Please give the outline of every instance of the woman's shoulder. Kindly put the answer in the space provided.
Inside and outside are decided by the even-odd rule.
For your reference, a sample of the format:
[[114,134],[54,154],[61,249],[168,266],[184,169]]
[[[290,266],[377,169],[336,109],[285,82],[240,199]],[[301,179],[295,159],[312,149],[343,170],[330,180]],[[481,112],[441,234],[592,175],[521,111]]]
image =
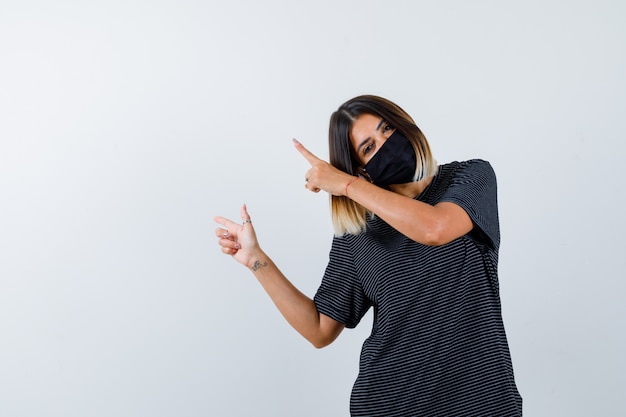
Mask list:
[[480,190],[487,189],[495,191],[497,188],[497,181],[495,173],[490,163],[483,159],[475,159],[455,161],[440,165],[439,175],[434,179],[436,180],[432,195],[437,201],[445,194],[456,193],[470,193],[475,194]]
[[495,177],[495,172],[490,162],[486,160],[478,158],[471,159],[460,161],[454,161],[441,165],[441,172],[453,176],[465,176],[469,175],[474,176],[479,175],[477,176]]
[[458,169],[458,168],[467,169],[493,169],[490,162],[486,160],[478,158],[471,159],[459,161],[453,161],[440,165],[444,168],[448,167]]

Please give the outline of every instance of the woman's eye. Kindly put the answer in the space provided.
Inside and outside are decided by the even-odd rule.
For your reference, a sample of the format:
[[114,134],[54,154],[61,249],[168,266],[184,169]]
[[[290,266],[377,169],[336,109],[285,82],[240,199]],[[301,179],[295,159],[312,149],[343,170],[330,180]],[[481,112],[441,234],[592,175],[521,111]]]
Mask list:
[[366,155],[372,150],[374,145],[372,144],[370,144],[366,146],[363,151],[363,154]]
[[383,129],[384,131],[388,131],[393,130],[395,129],[391,126],[392,125],[386,124]]

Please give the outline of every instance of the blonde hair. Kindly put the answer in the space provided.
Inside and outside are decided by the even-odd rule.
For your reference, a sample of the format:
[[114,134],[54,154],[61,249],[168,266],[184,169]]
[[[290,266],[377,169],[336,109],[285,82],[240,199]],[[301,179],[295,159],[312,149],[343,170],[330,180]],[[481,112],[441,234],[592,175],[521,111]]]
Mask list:
[[[384,98],[371,95],[363,95],[354,98],[344,103],[331,115],[329,130],[329,148],[330,164],[343,171],[352,175],[361,176],[358,169],[360,165],[350,142],[350,131],[355,120],[363,114],[369,114],[380,117],[405,136],[411,143],[415,149],[417,166],[414,181],[434,175],[437,169],[437,164],[432,155],[427,139],[409,115],[404,110],[394,103]],[[347,234],[359,234],[365,230],[368,215],[372,215],[364,207],[345,196],[331,196],[330,200],[332,221],[335,235],[340,236]]]

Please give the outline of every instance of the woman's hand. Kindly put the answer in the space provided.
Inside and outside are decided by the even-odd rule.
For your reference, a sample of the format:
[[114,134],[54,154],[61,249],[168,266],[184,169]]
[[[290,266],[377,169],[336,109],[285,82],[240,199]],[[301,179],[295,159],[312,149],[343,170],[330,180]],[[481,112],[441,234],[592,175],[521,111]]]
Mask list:
[[281,313],[295,329],[315,346],[319,348],[326,346],[336,339],[343,329],[344,325],[327,316],[319,313],[313,300],[302,293],[288,280],[269,257],[263,253],[258,244],[254,229],[245,205],[241,209],[242,225],[219,216],[214,218],[222,227],[216,229],[216,237],[223,253],[230,255],[240,263],[248,267],[261,284]]
[[345,195],[346,191],[346,186],[354,177],[334,167],[328,163],[320,159],[303,146],[302,144],[295,139],[293,139],[294,144],[297,149],[309,163],[311,167],[305,175],[305,188],[313,192],[325,191],[332,195],[339,196]]
[[243,205],[240,212],[242,220],[242,225],[222,217],[215,217],[215,221],[223,227],[216,229],[216,237],[223,253],[231,256],[240,263],[250,268],[252,267],[251,260],[261,252],[251,220],[245,205]]

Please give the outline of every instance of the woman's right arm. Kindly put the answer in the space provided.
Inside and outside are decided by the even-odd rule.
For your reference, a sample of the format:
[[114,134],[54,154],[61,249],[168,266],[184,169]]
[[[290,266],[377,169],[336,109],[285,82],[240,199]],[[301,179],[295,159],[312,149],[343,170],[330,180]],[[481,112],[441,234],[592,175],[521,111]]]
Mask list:
[[304,337],[317,348],[325,347],[336,339],[345,326],[318,311],[313,300],[297,289],[284,275],[269,257],[263,252],[258,243],[255,232],[245,205],[241,209],[242,224],[238,224],[222,217],[216,217],[215,221],[224,227],[216,229],[216,234],[223,253],[230,255],[236,260],[250,269],[286,320]]

